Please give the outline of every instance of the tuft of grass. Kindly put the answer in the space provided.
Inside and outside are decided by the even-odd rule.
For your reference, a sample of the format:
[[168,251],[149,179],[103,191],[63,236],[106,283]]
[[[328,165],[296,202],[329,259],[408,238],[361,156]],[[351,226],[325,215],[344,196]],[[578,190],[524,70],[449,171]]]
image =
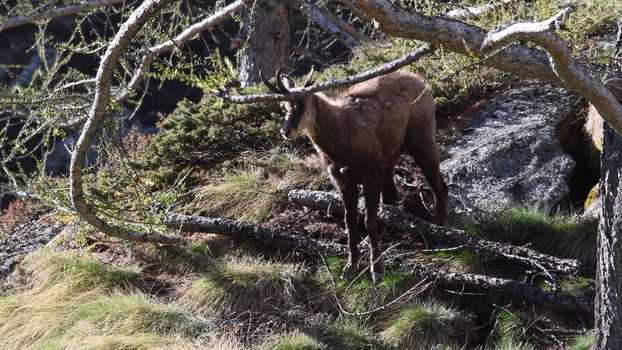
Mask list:
[[478,237],[520,245],[529,244],[534,248],[546,253],[563,257],[590,260],[595,259],[596,249],[597,222],[593,220],[587,220],[574,216],[526,207],[516,207],[507,209],[495,214],[475,219],[471,218],[456,224],[457,228],[464,230],[470,234]]
[[211,179],[207,184],[199,186],[196,191],[196,198],[192,206],[199,211],[207,214],[258,223],[266,220],[273,211],[280,198],[279,193],[289,188],[300,187],[315,187],[324,180],[316,157],[303,158],[292,152],[281,148],[277,148],[266,152],[247,152],[237,160],[237,166],[227,162],[222,165],[222,174]]
[[382,338],[390,342],[400,348],[430,348],[438,345],[449,346],[460,345],[458,341],[461,340],[459,334],[464,335],[470,331],[473,327],[469,318],[454,308],[435,302],[424,303],[420,302],[414,302],[402,310],[393,318],[387,322],[387,326],[380,334]]
[[327,346],[310,336],[298,330],[289,333],[276,335],[267,339],[259,347],[260,350],[319,350],[328,349]]
[[197,349],[192,340],[207,330],[207,324],[177,304],[157,302],[150,297],[136,291],[129,291],[125,288],[137,278],[137,272],[110,268],[92,258],[64,252],[43,251],[32,255],[26,259],[23,267],[35,280],[30,289],[15,291],[0,299],[0,349],[7,349],[166,349]]
[[568,346],[568,350],[586,350],[595,349],[596,343],[596,336],[594,331],[589,331],[585,333],[576,337]]
[[493,350],[535,350],[536,348],[532,345],[525,341],[518,340],[512,336],[504,336],[497,341],[493,343],[486,347],[486,349]]
[[377,350],[384,349],[391,349],[390,345],[377,338],[371,331],[359,321],[352,319],[334,319],[320,315],[307,320],[307,324],[306,331],[322,343],[326,345],[328,349],[358,350],[369,349]]
[[42,249],[27,256],[19,267],[21,271],[31,276],[31,283],[43,288],[55,285],[59,283],[64,283],[78,290],[87,290],[95,288],[101,288],[111,290],[119,288],[126,289],[136,284],[140,278],[141,269],[136,265],[130,265],[123,267],[108,266],[99,260],[86,254],[68,250],[58,251],[51,249]]
[[193,281],[180,292],[182,303],[194,310],[206,315],[254,312],[268,313],[295,303],[303,298],[303,293],[307,293],[305,282],[307,278],[307,270],[298,265],[272,262],[246,256],[239,258],[229,258],[216,264],[209,272]]

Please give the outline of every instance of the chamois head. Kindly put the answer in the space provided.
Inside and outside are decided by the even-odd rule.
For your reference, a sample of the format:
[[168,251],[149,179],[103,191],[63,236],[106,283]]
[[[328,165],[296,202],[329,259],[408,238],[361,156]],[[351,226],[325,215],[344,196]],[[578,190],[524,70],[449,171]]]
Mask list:
[[[284,138],[290,140],[298,137],[303,130],[309,126],[311,117],[306,107],[306,96],[283,101],[279,104],[284,113],[284,117],[281,124],[280,132]],[[276,73],[276,86],[269,82],[261,70],[259,73],[261,80],[271,91],[280,94],[284,94],[310,86],[313,84],[312,76],[314,71],[312,67],[305,81],[303,87],[296,87],[292,79],[286,74],[282,73],[283,69],[279,69]]]

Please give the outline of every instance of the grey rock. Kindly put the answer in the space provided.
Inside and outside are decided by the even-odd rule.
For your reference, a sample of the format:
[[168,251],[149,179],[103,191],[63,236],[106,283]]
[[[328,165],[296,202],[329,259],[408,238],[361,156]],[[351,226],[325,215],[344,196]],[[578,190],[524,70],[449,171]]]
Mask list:
[[540,208],[552,208],[559,204],[570,193],[566,181],[575,166],[575,161],[568,155],[564,153],[556,137],[555,126],[562,118],[566,116],[577,99],[574,95],[565,90],[547,85],[533,85],[503,92],[492,100],[466,123],[464,136],[457,142],[449,145],[445,148],[446,159],[440,167],[450,188],[450,205],[456,214],[497,212],[511,205],[528,205]]

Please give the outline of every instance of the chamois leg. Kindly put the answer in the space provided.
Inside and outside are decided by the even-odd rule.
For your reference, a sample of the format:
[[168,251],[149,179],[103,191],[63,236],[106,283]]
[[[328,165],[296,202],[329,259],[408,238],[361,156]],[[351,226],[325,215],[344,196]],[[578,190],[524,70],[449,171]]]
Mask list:
[[418,140],[418,143],[411,140],[407,140],[407,150],[419,165],[425,177],[429,183],[435,195],[436,203],[436,213],[433,221],[438,225],[443,225],[447,222],[448,206],[448,188],[443,178],[440,168],[440,158],[435,140],[433,135],[426,140]]
[[394,181],[393,172],[392,168],[384,172],[384,186],[382,192],[382,204],[395,205],[397,202],[397,190]]
[[348,244],[349,251],[348,260],[342,272],[342,279],[348,280],[352,278],[357,274],[360,258],[360,253],[358,249],[359,237],[357,230],[358,218],[358,187],[355,185],[350,184],[339,186],[345,210],[345,220]]
[[384,273],[384,266],[381,257],[378,239],[378,225],[377,218],[382,186],[382,182],[377,183],[373,181],[369,181],[363,184],[366,210],[365,224],[371,249],[371,254],[370,258],[371,262],[371,271],[373,283],[376,283],[380,281],[381,277]]

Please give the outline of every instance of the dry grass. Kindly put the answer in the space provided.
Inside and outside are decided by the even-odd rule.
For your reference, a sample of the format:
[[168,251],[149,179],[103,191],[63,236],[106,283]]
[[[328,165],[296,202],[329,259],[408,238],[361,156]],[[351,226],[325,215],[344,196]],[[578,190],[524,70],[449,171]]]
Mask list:
[[240,156],[233,167],[221,172],[221,175],[213,177],[205,184],[196,188],[196,199],[192,206],[197,211],[206,215],[223,217],[256,223],[265,221],[273,212],[282,192],[291,188],[315,187],[324,180],[316,157],[302,157],[288,150],[276,149],[266,152],[250,152]]
[[37,253],[30,255],[22,265],[22,278],[31,277],[26,290],[5,295],[0,301],[0,349],[155,349],[160,348],[187,349],[198,348],[194,339],[206,330],[209,325],[176,304],[159,302],[131,287],[139,275],[138,270],[131,268],[118,268],[108,267],[92,257],[68,252],[56,252],[45,249]]
[[218,315],[252,313],[271,313],[276,312],[288,306],[293,306],[299,301],[303,300],[308,292],[306,282],[308,275],[307,269],[299,265],[266,261],[262,259],[245,256],[238,258],[228,258],[212,267],[205,275],[197,278],[180,290],[180,299],[182,303],[193,310],[205,315]]

